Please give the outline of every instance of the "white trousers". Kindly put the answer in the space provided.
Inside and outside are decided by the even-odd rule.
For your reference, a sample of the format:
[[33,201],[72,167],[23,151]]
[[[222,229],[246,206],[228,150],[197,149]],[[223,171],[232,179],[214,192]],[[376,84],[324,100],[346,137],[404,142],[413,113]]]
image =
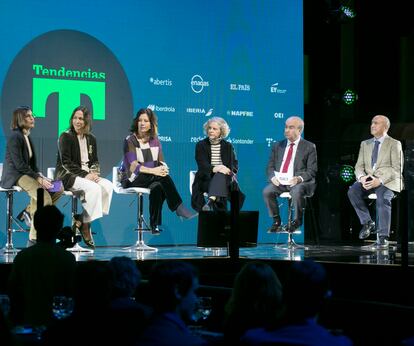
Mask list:
[[82,203],[83,211],[83,222],[91,222],[109,213],[110,206],[112,197],[113,189],[112,183],[108,180],[104,178],[100,178],[99,182],[94,182],[88,179],[76,177],[74,184],[71,190],[84,190],[84,198],[81,199]]

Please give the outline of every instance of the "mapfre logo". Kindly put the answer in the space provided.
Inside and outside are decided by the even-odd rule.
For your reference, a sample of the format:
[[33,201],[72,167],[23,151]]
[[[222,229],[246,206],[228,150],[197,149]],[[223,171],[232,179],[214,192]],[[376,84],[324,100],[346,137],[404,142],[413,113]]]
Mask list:
[[[56,165],[56,141],[61,132],[69,128],[69,120],[74,108],[82,104],[91,109],[92,119],[92,132],[97,138],[99,143],[107,143],[123,139],[127,130],[133,113],[132,104],[132,95],[127,77],[121,65],[111,50],[93,36],[75,30],[58,30],[46,33],[34,39],[21,49],[9,67],[2,87],[1,102],[1,109],[3,128],[8,130],[12,113],[17,106],[24,104],[31,106],[36,118],[36,125],[32,132],[31,137],[35,139],[40,138],[43,142],[54,146],[43,151],[43,164]],[[118,162],[122,152],[121,147],[119,151],[114,150],[105,152],[105,157],[101,157],[101,168],[102,174],[110,171],[114,163]],[[75,60],[74,55],[83,57]],[[103,150],[102,144],[98,150]]]
[[190,86],[191,84],[191,88],[194,93],[201,93],[205,87],[209,87],[209,83],[208,81],[204,81],[202,77],[199,75],[194,75],[191,79]]

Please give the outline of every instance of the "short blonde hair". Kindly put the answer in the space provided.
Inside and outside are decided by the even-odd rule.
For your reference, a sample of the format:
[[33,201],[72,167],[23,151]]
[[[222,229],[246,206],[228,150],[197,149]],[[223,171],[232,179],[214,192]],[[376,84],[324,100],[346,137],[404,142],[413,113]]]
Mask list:
[[221,138],[225,138],[229,135],[230,131],[230,128],[226,121],[223,118],[219,117],[213,117],[208,120],[208,121],[204,123],[203,128],[204,128],[204,132],[207,136],[208,132],[208,125],[209,127],[210,123],[215,122],[219,125],[220,129],[220,136]]

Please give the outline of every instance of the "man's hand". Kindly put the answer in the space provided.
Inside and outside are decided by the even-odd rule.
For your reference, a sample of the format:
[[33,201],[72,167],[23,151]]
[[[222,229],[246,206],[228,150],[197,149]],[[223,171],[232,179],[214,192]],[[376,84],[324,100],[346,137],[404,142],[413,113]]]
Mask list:
[[295,177],[297,176],[293,177],[288,181],[290,182],[288,182],[290,186],[294,186],[302,182],[302,179],[299,177]]
[[280,184],[280,183],[277,177],[275,176],[271,178],[271,181],[274,185],[279,186]]
[[[372,176],[365,176],[360,178],[360,181],[364,189],[369,190],[377,187],[381,185],[381,181],[377,178]],[[367,179],[370,178],[372,179]]]

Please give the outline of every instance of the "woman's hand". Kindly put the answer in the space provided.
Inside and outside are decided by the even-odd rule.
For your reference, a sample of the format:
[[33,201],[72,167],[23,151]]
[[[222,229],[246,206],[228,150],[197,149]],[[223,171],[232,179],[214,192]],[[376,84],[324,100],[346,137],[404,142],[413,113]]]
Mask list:
[[87,179],[97,183],[100,179],[99,175],[98,175],[95,173],[88,173],[85,177],[85,179]]
[[53,187],[53,185],[49,179],[44,177],[41,177],[41,176],[37,178],[38,183],[45,189],[49,189]]
[[163,165],[153,168],[151,173],[154,175],[158,176],[162,176],[163,177],[168,175],[169,174],[169,170],[167,166]]
[[218,166],[214,166],[213,171],[213,173],[221,173],[225,175],[229,175],[231,174],[231,170],[225,166],[223,165],[216,165]]

